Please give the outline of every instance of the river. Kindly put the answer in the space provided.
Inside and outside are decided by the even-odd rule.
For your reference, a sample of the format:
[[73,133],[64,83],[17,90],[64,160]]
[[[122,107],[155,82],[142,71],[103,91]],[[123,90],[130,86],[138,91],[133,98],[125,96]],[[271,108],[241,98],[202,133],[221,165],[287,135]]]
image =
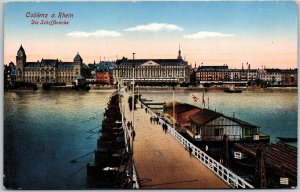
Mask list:
[[[84,189],[86,185],[86,164],[94,159],[93,153],[78,159],[75,163],[70,163],[70,161],[93,151],[96,147],[96,141],[98,134],[93,135],[89,130],[96,127],[95,132],[102,122],[104,109],[113,91],[112,90],[102,91],[97,91],[93,90],[89,92],[62,92],[58,91],[45,92],[41,91],[35,92],[28,91],[12,92],[4,92],[4,162],[5,186],[8,188],[19,189]],[[231,94],[220,92],[211,92],[205,93],[205,98],[209,98],[209,108],[225,114],[231,117],[235,112],[235,117],[261,127],[261,131],[267,134],[271,135],[271,140],[275,142],[276,136],[282,136],[293,137],[297,135],[297,91],[290,91],[288,92],[262,92],[258,93],[250,92],[244,92],[240,94]],[[195,92],[178,90],[175,97],[177,101],[189,103],[195,105],[201,106],[202,96],[202,92]],[[140,91],[144,98],[151,99],[155,102],[171,101],[172,97],[172,91]],[[199,97],[198,102],[194,102],[192,95]]]
[[[262,132],[270,136],[271,142],[275,142],[278,136],[285,137],[297,137],[297,90],[289,90],[285,91],[279,90],[275,91],[267,91],[257,92],[245,91],[242,93],[227,93],[220,91],[209,91],[204,94],[205,106],[207,108],[209,102],[209,109],[222,113],[227,116],[238,118],[242,120],[258,126],[260,127]],[[175,100],[184,103],[188,103],[197,106],[202,107],[203,92],[176,90],[175,93]],[[152,91],[139,91],[143,98],[154,100],[151,102],[161,102],[172,101],[173,94],[172,90],[168,91],[162,91],[164,92]],[[197,102],[193,99],[193,95],[198,98]]]
[[[96,141],[98,134],[92,134],[89,130],[100,125],[103,118],[103,112],[113,91],[97,92],[44,92],[40,91],[38,92],[5,92],[4,97],[4,162],[5,185],[7,188],[38,189],[83,189],[86,185],[86,164],[94,159],[93,153],[82,158],[78,159],[77,163],[70,163],[71,160],[84,155],[96,149]],[[97,132],[97,129],[92,130]]]

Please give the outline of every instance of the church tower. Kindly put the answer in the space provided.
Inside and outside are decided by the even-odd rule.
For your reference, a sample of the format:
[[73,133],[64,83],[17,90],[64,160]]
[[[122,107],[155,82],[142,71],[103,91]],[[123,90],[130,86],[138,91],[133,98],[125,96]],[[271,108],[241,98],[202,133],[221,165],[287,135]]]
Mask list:
[[24,68],[26,64],[26,54],[24,49],[21,45],[17,53],[16,60],[17,76],[17,81],[24,81]]
[[181,59],[182,60],[181,52],[180,48],[180,44],[179,47],[178,55],[177,59]]

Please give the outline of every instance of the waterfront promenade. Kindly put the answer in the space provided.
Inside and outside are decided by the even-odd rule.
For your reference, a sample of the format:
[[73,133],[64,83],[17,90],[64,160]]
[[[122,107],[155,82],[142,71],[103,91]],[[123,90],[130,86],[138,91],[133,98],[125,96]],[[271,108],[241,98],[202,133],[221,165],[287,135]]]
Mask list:
[[[229,188],[229,186],[194,157],[190,156],[189,152],[182,147],[171,135],[163,132],[161,125],[153,124],[150,123],[150,114],[145,112],[144,107],[142,110],[139,104],[137,104],[137,109],[134,114],[135,134],[133,156],[134,161],[141,188],[178,189],[182,189]],[[124,97],[122,101],[125,108],[126,121],[132,121],[132,113],[129,109],[128,104],[128,93],[123,92]]]

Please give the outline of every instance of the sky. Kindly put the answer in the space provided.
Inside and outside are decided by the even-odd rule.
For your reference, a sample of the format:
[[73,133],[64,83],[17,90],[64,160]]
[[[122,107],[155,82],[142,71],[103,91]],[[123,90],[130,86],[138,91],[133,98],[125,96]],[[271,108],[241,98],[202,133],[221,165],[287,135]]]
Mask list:
[[[242,64],[250,63],[252,68],[260,68],[264,65],[268,68],[297,68],[298,38],[298,8],[296,3],[291,1],[243,2],[178,2],[39,2],[10,2],[5,4],[4,21],[4,63],[15,62],[17,52],[21,44],[24,48],[27,56],[27,61],[37,61],[43,59],[57,59],[71,62],[78,52],[86,64],[95,62],[97,63],[101,60],[115,60],[124,57],[131,58],[134,51],[136,59],[155,59],[162,58],[169,59],[176,58],[180,47],[183,58],[191,65],[221,65],[226,64],[231,68],[241,68]],[[53,25],[41,24],[42,20],[50,22],[54,20],[70,22],[63,25]],[[59,18],[59,13],[64,13],[68,18]],[[38,21],[40,24],[32,24],[32,20]],[[33,17],[39,14],[46,17]]]

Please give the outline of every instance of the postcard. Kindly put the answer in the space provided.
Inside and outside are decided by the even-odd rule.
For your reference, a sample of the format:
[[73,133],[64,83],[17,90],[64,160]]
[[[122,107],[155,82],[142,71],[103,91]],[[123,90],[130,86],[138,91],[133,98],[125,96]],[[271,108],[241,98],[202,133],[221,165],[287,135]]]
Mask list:
[[297,180],[298,48],[298,4],[292,1],[143,1],[95,1],[17,2],[9,1],[4,3],[4,68],[4,165],[3,186],[7,189],[41,190],[124,189],[247,189],[296,188]]

